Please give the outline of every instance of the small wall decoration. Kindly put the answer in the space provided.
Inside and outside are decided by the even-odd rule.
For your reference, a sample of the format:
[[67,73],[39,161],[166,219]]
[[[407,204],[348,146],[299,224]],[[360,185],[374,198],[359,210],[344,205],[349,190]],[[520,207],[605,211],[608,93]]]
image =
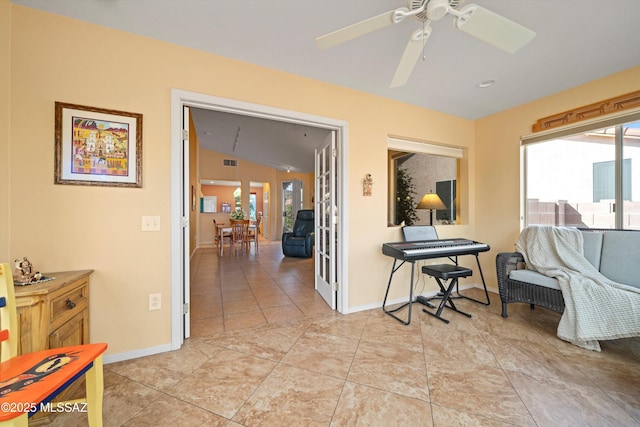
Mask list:
[[142,114],[134,113],[55,102],[55,184],[64,184],[127,187],[142,187],[141,177],[142,155]]
[[373,182],[371,174],[366,174],[364,179],[363,180],[363,196],[372,196],[372,188]]

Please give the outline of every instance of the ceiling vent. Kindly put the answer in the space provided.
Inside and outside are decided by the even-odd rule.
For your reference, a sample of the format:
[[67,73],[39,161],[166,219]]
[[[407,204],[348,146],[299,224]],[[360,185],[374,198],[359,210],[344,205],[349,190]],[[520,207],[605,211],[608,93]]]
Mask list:
[[224,159],[223,162],[224,166],[229,166],[236,167],[237,165],[237,160]]

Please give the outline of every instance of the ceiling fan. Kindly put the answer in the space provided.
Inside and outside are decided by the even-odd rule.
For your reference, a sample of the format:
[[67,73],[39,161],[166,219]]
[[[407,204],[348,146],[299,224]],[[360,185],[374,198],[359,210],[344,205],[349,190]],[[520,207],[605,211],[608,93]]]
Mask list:
[[391,88],[402,86],[407,82],[432,32],[431,22],[438,21],[448,14],[454,15],[454,27],[509,53],[513,53],[517,51],[535,37],[535,32],[487,9],[472,3],[459,10],[458,6],[465,0],[407,0],[407,7],[402,7],[359,22],[316,38],[317,46],[322,49],[329,48],[386,27],[401,22],[409,16],[424,24],[421,28],[412,33],[390,85]]

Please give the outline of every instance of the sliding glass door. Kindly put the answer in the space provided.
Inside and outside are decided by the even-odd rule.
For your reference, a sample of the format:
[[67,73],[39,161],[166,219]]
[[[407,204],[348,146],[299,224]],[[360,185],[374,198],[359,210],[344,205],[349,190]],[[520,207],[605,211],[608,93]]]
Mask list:
[[640,122],[632,122],[619,125],[525,144],[525,163],[526,225],[543,224],[589,228],[610,228],[640,229]]

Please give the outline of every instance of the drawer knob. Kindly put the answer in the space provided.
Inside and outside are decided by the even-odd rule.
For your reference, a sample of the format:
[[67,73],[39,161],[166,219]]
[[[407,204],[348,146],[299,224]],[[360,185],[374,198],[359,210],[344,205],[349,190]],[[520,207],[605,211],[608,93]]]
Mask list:
[[66,303],[68,309],[73,309],[76,305],[77,304],[70,300],[72,299],[68,299],[67,298]]

